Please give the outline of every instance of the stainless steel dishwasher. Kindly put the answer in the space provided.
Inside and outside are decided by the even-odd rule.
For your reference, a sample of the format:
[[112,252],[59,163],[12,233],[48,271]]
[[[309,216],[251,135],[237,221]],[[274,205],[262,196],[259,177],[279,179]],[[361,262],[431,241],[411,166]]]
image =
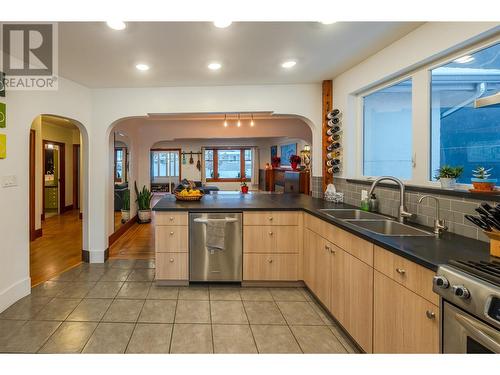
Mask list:
[[189,224],[190,274],[189,281],[196,281],[242,282],[242,260],[243,256],[242,247],[242,213],[189,213]]

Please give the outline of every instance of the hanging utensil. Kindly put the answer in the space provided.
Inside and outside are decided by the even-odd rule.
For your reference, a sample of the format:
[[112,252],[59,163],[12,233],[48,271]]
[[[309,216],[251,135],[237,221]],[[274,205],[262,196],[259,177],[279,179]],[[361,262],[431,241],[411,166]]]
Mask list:
[[182,164],[185,165],[186,163],[186,155],[183,151],[182,156]]
[[197,153],[197,160],[196,167],[200,172],[201,170],[200,154],[201,153]]
[[190,155],[189,164],[194,164],[193,153],[194,152],[190,152]]

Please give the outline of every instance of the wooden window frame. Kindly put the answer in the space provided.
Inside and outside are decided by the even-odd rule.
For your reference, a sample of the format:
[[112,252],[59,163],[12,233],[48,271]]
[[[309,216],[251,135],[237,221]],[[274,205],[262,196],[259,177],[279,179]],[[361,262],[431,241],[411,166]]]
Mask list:
[[[152,152],[157,151],[173,152],[177,152],[178,154],[178,164],[179,174],[178,179],[179,177],[179,182],[182,181],[182,164],[181,159],[182,153],[180,148],[151,148],[150,151],[150,177],[152,181],[154,178],[151,168],[152,168]],[[175,176],[170,176],[173,177]]]
[[[250,147],[218,147],[220,148],[214,147],[216,148],[206,148],[205,151],[213,151],[213,167],[214,176],[218,176],[218,152],[228,150],[240,150],[240,174],[241,178],[221,178],[217,177],[211,178],[206,178],[206,182],[250,182],[251,178],[246,178],[245,167],[245,156],[244,154],[246,150],[252,151]],[[205,155],[203,156],[206,163]]]
[[[115,147],[114,150],[114,181],[120,183],[124,183],[128,181],[127,170],[128,159],[127,154],[128,156],[128,151],[127,147]],[[118,179],[117,176],[117,171],[116,167],[117,163],[117,151],[120,151],[119,150],[123,152],[122,163],[122,170],[123,174],[122,179]]]

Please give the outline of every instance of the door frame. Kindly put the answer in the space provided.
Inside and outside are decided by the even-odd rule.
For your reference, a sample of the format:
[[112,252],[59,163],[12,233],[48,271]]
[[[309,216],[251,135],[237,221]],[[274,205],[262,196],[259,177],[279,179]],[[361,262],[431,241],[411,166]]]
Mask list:
[[72,154],[73,162],[73,171],[72,169],[73,177],[73,209],[80,209],[80,168],[81,170],[80,161],[80,144],[73,144],[73,156]]
[[65,159],[65,143],[43,139],[42,144],[42,203],[42,220],[45,220],[45,203],[44,182],[45,175],[44,171],[45,165],[45,144],[54,144],[59,146],[59,183],[59,214],[64,213],[66,208],[65,203],[65,190],[66,182]]
[[42,236],[42,228],[36,230],[35,218],[36,214],[36,199],[35,195],[36,189],[36,181],[35,177],[36,169],[36,132],[34,129],[30,129],[29,148],[29,233],[30,241],[33,241],[37,238]]

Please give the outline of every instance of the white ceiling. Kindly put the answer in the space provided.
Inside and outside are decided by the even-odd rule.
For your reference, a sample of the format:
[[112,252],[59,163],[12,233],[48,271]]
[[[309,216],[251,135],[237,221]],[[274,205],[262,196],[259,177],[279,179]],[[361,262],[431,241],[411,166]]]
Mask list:
[[[257,84],[312,83],[332,78],[410,32],[422,24],[413,22],[341,22],[329,25],[313,22],[246,22],[234,23],[226,29],[218,29],[208,22],[129,22],[123,31],[110,30],[105,23],[59,23],[59,75],[92,88],[126,87],[191,86]],[[280,66],[282,62],[289,59],[297,60],[297,65],[288,71]],[[210,71],[206,66],[213,61],[221,62],[223,68],[218,71]],[[146,72],[136,70],[135,65],[140,62],[149,64],[152,68]]]

